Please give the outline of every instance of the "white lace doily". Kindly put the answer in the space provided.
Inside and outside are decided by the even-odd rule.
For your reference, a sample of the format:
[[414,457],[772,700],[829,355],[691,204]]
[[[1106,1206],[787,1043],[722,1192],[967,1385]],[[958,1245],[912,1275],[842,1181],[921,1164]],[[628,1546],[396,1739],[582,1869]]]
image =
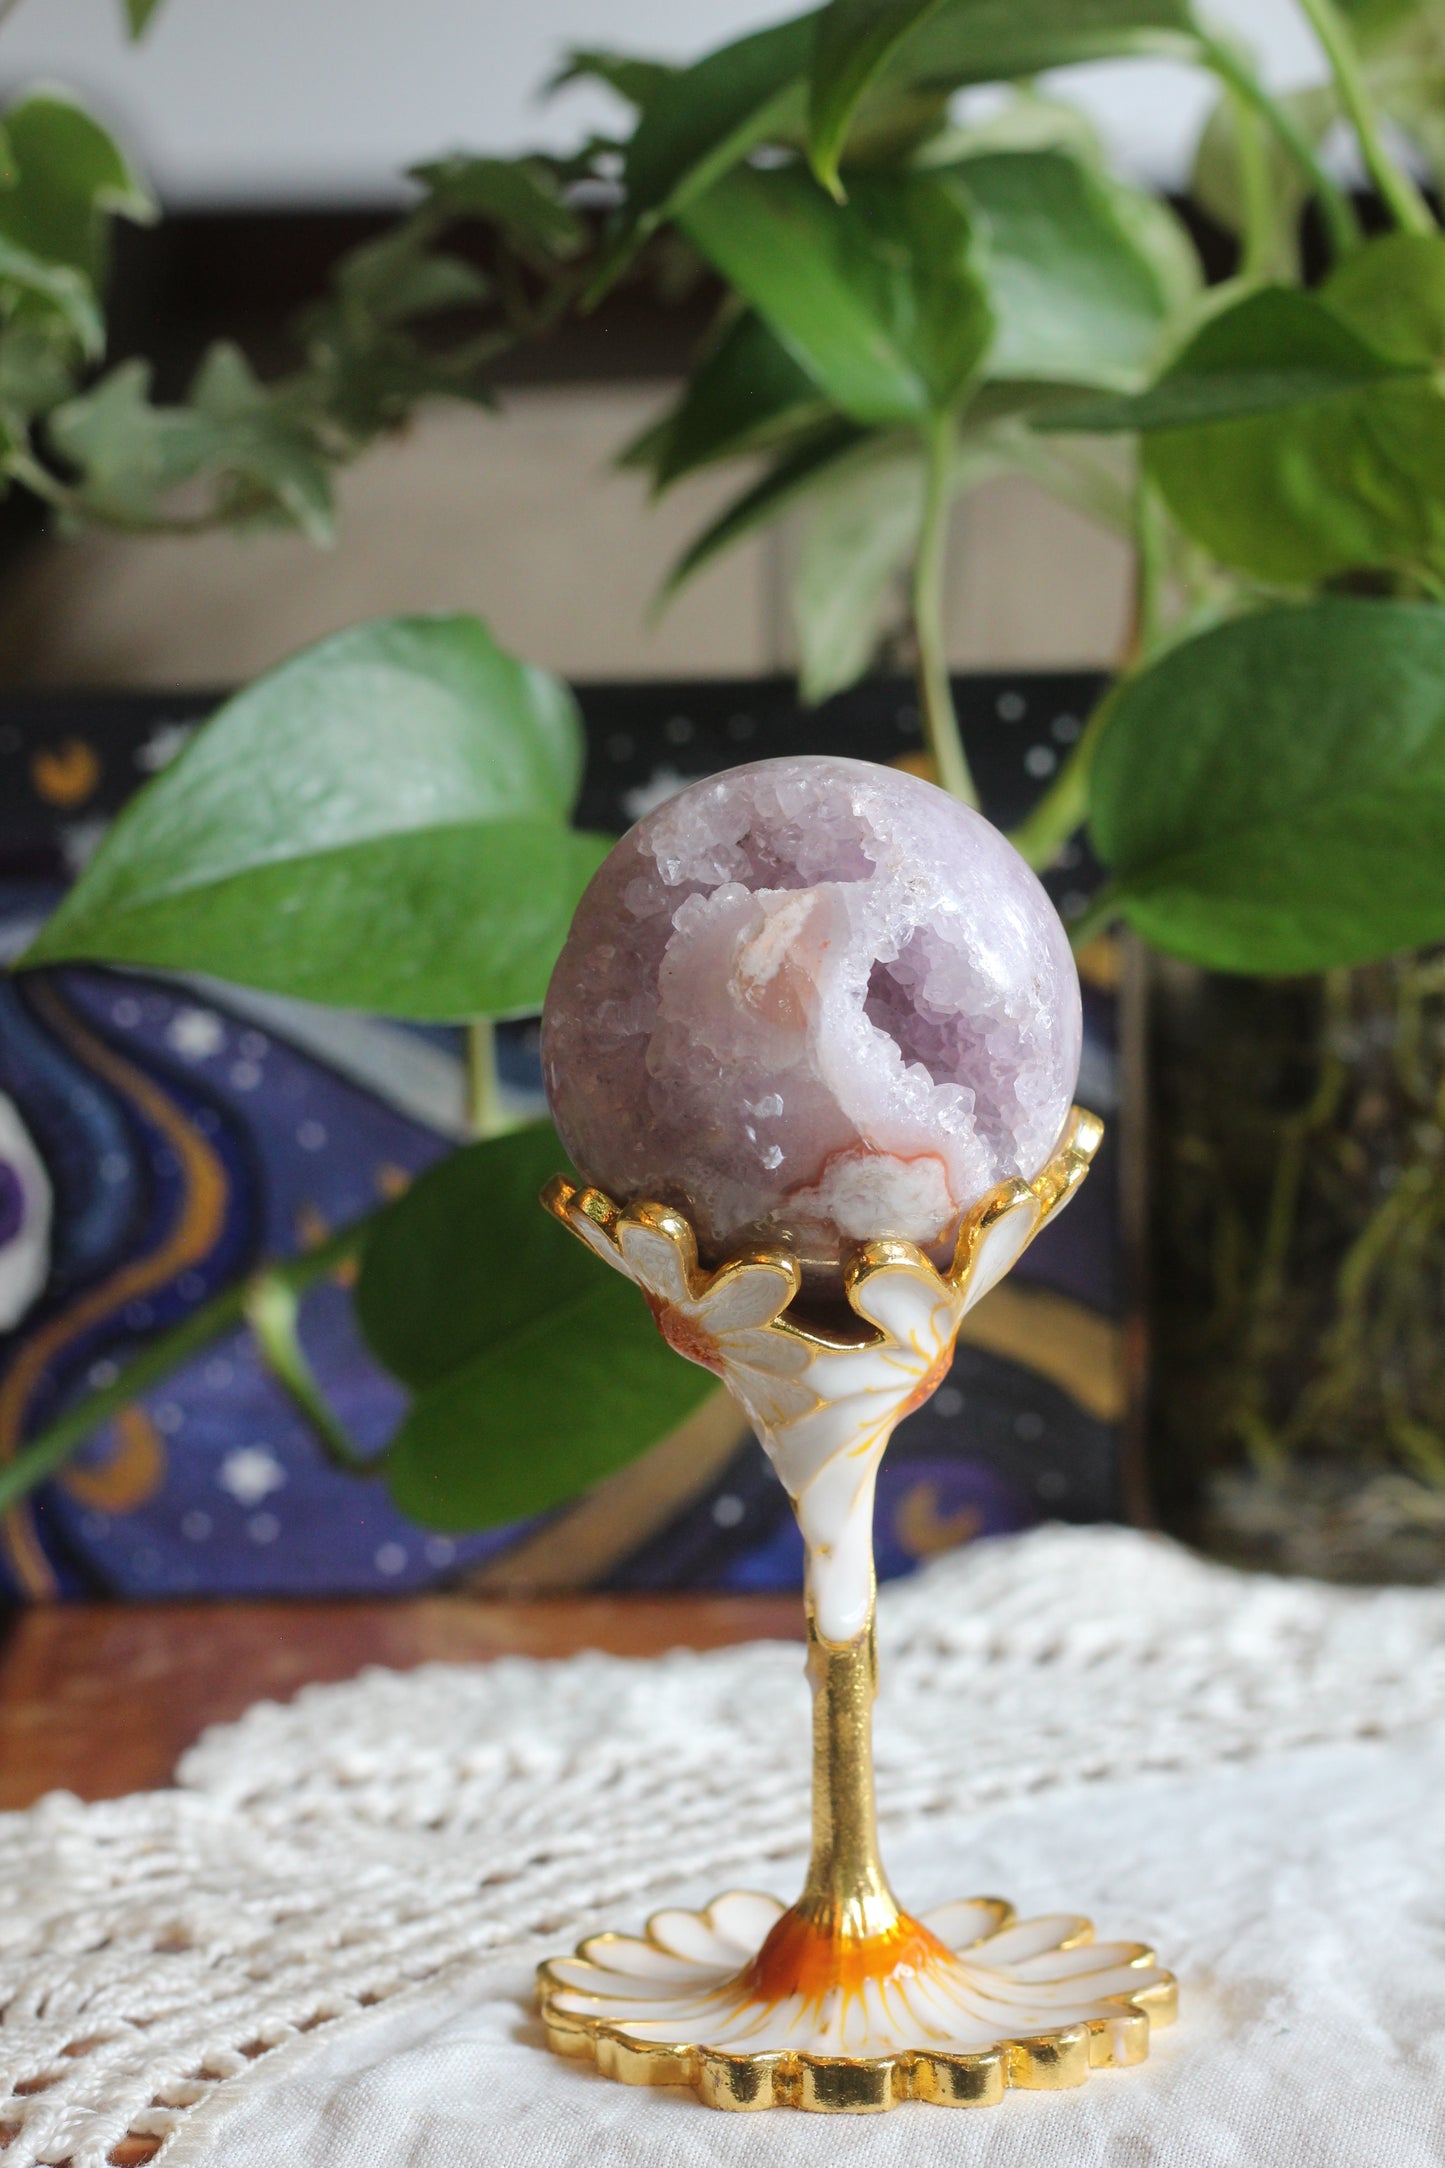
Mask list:
[[[686,1881],[719,1886],[802,1852],[807,1834],[807,1698],[799,1646],[767,1644],[641,1662],[601,1656],[366,1673],[211,1731],[180,1765],[181,1788],[88,1807],[63,1794],[0,1821],[0,2140],[5,2168],[98,2168],[125,2132],[170,2135],[199,2101],[293,2035],[350,2017],[468,1957],[565,1945],[592,1924],[639,1918],[652,1892]],[[988,1807],[1064,1782],[1216,1765],[1310,1743],[1391,1735],[1445,1715],[1445,1591],[1358,1592],[1242,1576],[1158,1540],[1116,1529],[1052,1529],[959,1553],[882,1595],[878,1767],[885,1844],[925,1833],[929,1817]]]

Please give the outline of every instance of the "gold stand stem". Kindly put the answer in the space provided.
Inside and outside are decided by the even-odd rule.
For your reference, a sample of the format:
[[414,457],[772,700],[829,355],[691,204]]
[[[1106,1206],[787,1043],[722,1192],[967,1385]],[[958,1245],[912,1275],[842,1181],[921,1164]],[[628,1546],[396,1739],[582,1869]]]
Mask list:
[[832,1942],[864,1941],[896,1931],[901,1917],[879,1856],[872,1748],[872,1707],[877,1691],[876,1616],[872,1608],[865,1629],[852,1641],[837,1645],[823,1641],[809,1612],[807,1672],[813,1692],[812,1852],[805,1888],[795,1910]]

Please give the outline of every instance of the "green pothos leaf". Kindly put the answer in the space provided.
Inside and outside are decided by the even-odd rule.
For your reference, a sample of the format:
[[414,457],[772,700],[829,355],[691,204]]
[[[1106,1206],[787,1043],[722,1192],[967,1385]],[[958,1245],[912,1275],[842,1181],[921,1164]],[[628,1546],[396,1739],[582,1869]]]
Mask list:
[[859,176],[846,204],[836,204],[800,169],[738,169],[688,206],[680,221],[690,240],[751,304],[802,368],[842,412],[863,424],[917,423],[956,404],[977,371],[993,328],[989,304],[976,262],[974,232],[964,200],[944,182],[925,174]]
[[183,754],[131,802],[27,955],[27,964],[82,958],[200,971],[312,1000],[438,1020],[537,1008],[575,905],[608,844],[566,825],[580,767],[580,727],[572,698],[558,681],[513,659],[471,617],[387,619],[337,635],[283,664],[225,705]]
[[1434,605],[1331,599],[1249,615],[1176,646],[1118,692],[1099,744],[1090,785],[1090,833],[1127,918],[1155,945],[1215,968],[1262,973],[1304,973],[1351,965],[1445,937],[1445,610]]
[[661,1439],[717,1389],[711,1376],[676,1356],[660,1338],[639,1291],[605,1266],[541,1209],[538,1192],[567,1162],[549,1126],[542,1126],[462,1150],[429,1171],[383,1219],[368,1244],[357,1296],[359,1321],[374,1351],[411,1389],[415,1398],[385,1457],[386,1480],[399,1505],[425,1525],[455,1529],[496,1525],[544,1511],[583,1490]]
[[111,135],[73,99],[59,91],[32,92],[6,110],[4,126],[13,175],[9,185],[0,189],[0,236],[14,248],[55,267],[68,267],[96,290],[104,277],[106,228],[112,215],[147,223],[158,215],[155,201],[139,174]]
[[645,467],[658,490],[707,465],[769,449],[826,419],[831,410],[823,392],[760,317],[749,311],[735,317],[697,368],[677,403],[623,453],[622,464]]

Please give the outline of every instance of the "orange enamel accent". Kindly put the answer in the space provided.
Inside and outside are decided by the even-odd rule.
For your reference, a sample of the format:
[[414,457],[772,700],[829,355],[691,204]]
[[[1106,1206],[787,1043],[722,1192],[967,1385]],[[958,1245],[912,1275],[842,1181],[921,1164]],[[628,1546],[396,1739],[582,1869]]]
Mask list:
[[955,1348],[954,1340],[950,1339],[941,1350],[926,1374],[903,1403],[895,1419],[895,1424],[924,1405],[946,1378],[953,1363]]
[[911,1973],[952,1962],[951,1953],[936,1935],[906,1914],[900,1914],[891,1927],[867,1937],[836,1932],[796,1908],[784,1913],[772,1928],[742,1980],[757,2000],[773,2004],[797,1994],[816,2002],[833,1990],[856,1994],[868,1980],[883,1981],[904,1967]]
[[722,1357],[716,1339],[700,1322],[644,1289],[644,1294],[660,1333],[669,1346],[686,1359],[719,1375],[723,1375]]

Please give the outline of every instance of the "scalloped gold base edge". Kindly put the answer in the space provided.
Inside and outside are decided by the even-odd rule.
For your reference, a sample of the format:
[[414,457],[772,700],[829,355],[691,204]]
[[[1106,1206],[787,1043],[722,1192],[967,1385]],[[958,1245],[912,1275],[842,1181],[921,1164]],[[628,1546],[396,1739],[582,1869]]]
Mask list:
[[630,2085],[690,2087],[705,2106],[734,2112],[786,2107],[813,2113],[878,2113],[913,2099],[951,2108],[1000,2105],[1008,2089],[1061,2091],[1083,2085],[1094,2069],[1133,2067],[1147,2060],[1152,2029],[1174,2023],[1178,2006],[1178,1986],[1171,1974],[1119,2002],[1115,2013],[999,2043],[983,2051],[903,2050],[875,2057],[837,2057],[789,2050],[738,2052],[685,2041],[666,2043],[636,2041],[612,2023],[555,2007],[545,1964],[539,1968],[539,2004],[549,2047],[561,2056],[592,2059],[602,2076]]

